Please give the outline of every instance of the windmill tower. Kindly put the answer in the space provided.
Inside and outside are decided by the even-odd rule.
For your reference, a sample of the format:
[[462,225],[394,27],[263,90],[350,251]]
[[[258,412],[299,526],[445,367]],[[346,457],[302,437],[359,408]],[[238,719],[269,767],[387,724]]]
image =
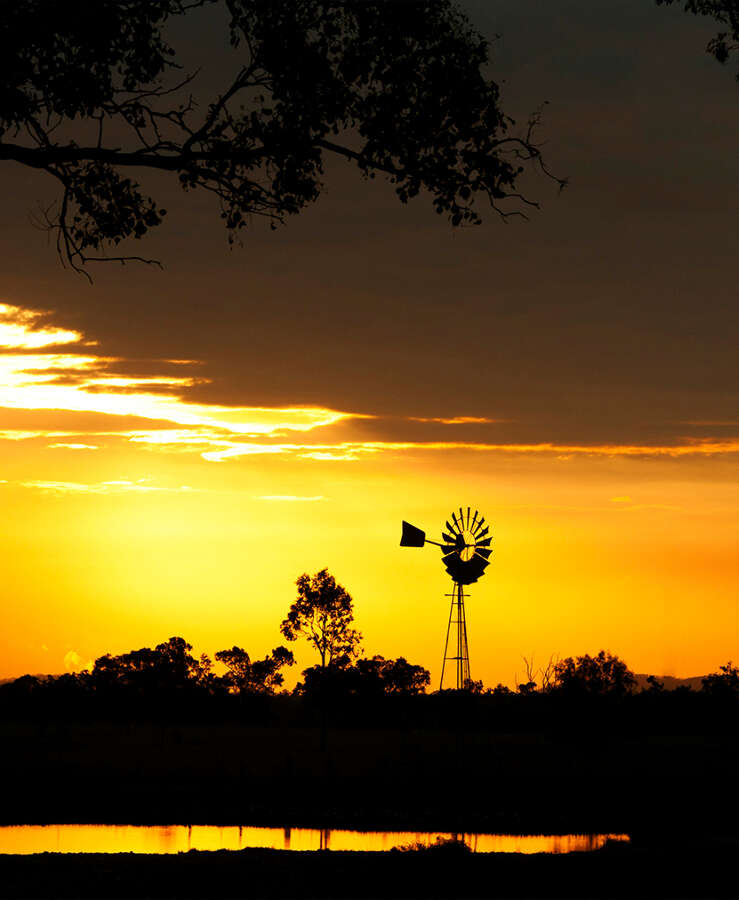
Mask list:
[[465,510],[460,506],[458,515],[455,511],[445,523],[446,530],[442,532],[442,543],[425,538],[425,532],[403,520],[400,546],[420,547],[427,543],[441,547],[442,561],[453,582],[452,593],[444,596],[452,598],[446,634],[440,686],[440,691],[444,686],[444,679],[448,663],[453,665],[455,673],[455,686],[457,690],[465,689],[471,681],[466,619],[464,600],[470,595],[464,594],[464,587],[477,581],[483,574],[489,563],[492,539],[489,535],[490,527],[475,509],[474,515],[469,507]]

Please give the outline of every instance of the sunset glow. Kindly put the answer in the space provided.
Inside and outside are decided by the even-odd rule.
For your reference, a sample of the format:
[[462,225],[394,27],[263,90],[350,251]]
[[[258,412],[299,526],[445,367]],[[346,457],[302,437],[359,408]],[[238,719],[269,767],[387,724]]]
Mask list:
[[[63,321],[4,304],[0,385],[3,508],[15,525],[0,551],[14,601],[15,630],[3,630],[3,676],[82,669],[96,656],[154,643],[179,633],[208,653],[237,642],[261,654],[281,642],[277,627],[292,599],[296,575],[328,566],[354,596],[367,652],[406,656],[437,673],[448,586],[435,551],[398,548],[400,519],[406,517],[435,536],[452,506],[473,501],[493,524],[493,558],[485,578],[472,587],[468,609],[472,673],[487,684],[512,683],[522,672],[524,655],[543,665],[549,657],[611,648],[639,671],[690,675],[713,669],[730,656],[739,616],[735,602],[738,489],[733,477],[739,438],[701,424],[676,423],[670,442],[616,443],[490,440],[483,429],[513,428],[495,417],[442,415],[384,419],[361,409],[344,411],[308,406],[269,408],[207,403],[192,398],[199,385],[208,384],[207,367],[194,362],[148,361],[136,375],[122,375],[136,362],[105,354],[103,343],[64,326]],[[308,651],[299,647],[300,668],[311,663]]]

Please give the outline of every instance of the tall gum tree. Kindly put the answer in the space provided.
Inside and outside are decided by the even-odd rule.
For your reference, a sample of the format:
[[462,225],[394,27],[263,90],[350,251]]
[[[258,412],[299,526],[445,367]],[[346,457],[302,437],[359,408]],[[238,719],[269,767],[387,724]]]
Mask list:
[[281,632],[288,641],[294,641],[300,636],[304,636],[319,654],[321,669],[347,662],[358,654],[362,636],[353,626],[353,599],[327,570],[323,569],[311,577],[306,572],[297,579],[297,596],[280,627]]

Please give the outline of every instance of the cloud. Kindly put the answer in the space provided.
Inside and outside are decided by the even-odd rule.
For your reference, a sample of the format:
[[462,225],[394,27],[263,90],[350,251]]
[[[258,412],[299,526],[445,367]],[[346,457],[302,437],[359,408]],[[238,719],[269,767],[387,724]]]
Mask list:
[[71,672],[90,671],[93,667],[93,663],[91,659],[83,663],[83,658],[74,650],[68,650],[63,659],[65,671]]
[[313,496],[283,495],[263,495],[253,498],[258,500],[280,502],[313,502],[322,501],[326,499],[323,495]]
[[[271,435],[306,432],[352,418],[354,414],[316,406],[260,407],[238,407],[193,402],[185,398],[188,390],[209,380],[192,374],[175,375],[155,373],[128,375],[121,372],[128,363],[118,358],[74,352],[74,345],[90,346],[79,332],[39,325],[41,314],[0,303],[0,349],[38,350],[62,344],[70,348],[66,352],[0,353],[0,406],[10,410],[39,410],[98,413],[121,417],[133,416],[192,429],[215,428],[231,435]],[[25,431],[14,435],[6,431],[3,437],[19,440],[44,434]],[[175,365],[182,367],[198,364],[179,359]],[[159,367],[173,362],[158,361]]]
[[425,423],[435,423],[447,425],[478,424],[494,424],[507,422],[511,420],[495,419],[485,417],[467,416],[457,416],[452,418],[434,417],[409,417],[410,421]]
[[610,497],[610,502],[617,505],[617,510],[625,512],[629,512],[647,510],[659,510],[674,511],[682,508],[672,504],[650,503],[635,503],[630,496],[625,496]]
[[65,494],[73,493],[92,494],[148,493],[164,492],[169,493],[183,493],[195,491],[190,487],[185,485],[177,487],[164,487],[147,484],[145,478],[136,481],[124,480],[115,480],[93,483],[88,483],[64,481],[53,481],[37,480],[18,483],[23,487],[40,490],[46,493]]
[[659,445],[655,444],[629,445],[610,444],[598,445],[585,444],[525,443],[375,441],[342,442],[335,444],[270,444],[254,442],[219,441],[224,449],[202,452],[201,456],[208,461],[219,462],[244,456],[268,453],[294,455],[300,458],[322,461],[355,461],[372,454],[407,452],[432,452],[467,451],[481,453],[500,453],[522,455],[546,455],[566,459],[576,456],[613,457],[673,458],[733,454],[739,453],[739,439],[722,441],[691,439],[683,444]]
[[65,437],[72,436],[77,433],[61,432],[55,432],[39,430],[34,431],[24,430],[13,430],[7,429],[5,430],[0,430],[0,440],[19,441],[36,439],[42,437],[46,438],[53,437]]
[[[189,400],[192,389],[209,381],[186,370],[200,363],[185,359],[137,361],[93,354],[82,333],[45,324],[44,314],[0,303],[0,409],[4,408],[6,429],[0,431],[0,441],[47,440],[49,449],[99,450],[95,437],[123,441],[155,452],[199,454],[206,462],[221,463],[259,455],[290,456],[310,462],[355,462],[378,455],[461,452],[551,456],[562,461],[579,457],[620,457],[663,458],[706,457],[739,453],[739,435],[689,435],[689,429],[706,423],[671,424],[669,438],[660,425],[653,439],[642,443],[566,440],[537,441],[542,426],[529,422],[480,416],[392,417],[386,418],[316,406],[233,406]],[[43,490],[101,493],[113,491],[112,483],[81,485],[70,482],[24,482]],[[449,426],[478,426],[465,433],[467,440],[447,440]],[[500,434],[500,423],[516,424],[515,431]],[[121,490],[156,490],[133,483]],[[61,430],[71,418],[77,430]],[[56,430],[39,428],[46,419]],[[6,427],[15,420],[17,429]]]
[[32,349],[50,346],[57,346],[80,342],[83,336],[78,332],[71,330],[49,327],[40,324],[40,320],[49,314],[36,311],[28,310],[12,305],[0,303],[0,348],[23,349]]

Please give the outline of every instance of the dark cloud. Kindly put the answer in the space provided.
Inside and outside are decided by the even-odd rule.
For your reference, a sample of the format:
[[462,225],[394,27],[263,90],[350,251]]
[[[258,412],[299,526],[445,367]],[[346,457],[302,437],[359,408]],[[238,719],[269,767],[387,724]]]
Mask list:
[[[329,163],[322,201],[273,235],[256,224],[242,248],[229,252],[211,198],[182,194],[166,181],[151,180],[170,212],[167,224],[146,250],[163,258],[166,269],[98,267],[92,287],[60,269],[45,239],[26,225],[26,208],[53,196],[53,186],[21,170],[0,172],[6,202],[0,217],[6,303],[56,310],[54,322],[100,341],[99,353],[124,358],[114,369],[129,376],[192,373],[142,362],[162,357],[203,360],[196,374],[211,379],[186,391],[192,401],[262,406],[306,404],[377,415],[382,418],[333,426],[372,438],[447,440],[451,425],[407,422],[405,418],[471,416],[508,420],[503,424],[454,426],[466,439],[514,442],[673,442],[700,431],[679,422],[731,420],[739,406],[735,338],[739,330],[736,277],[739,146],[738,90],[731,77],[701,52],[711,25],[645,0],[544,3],[533,0],[465,0],[473,21],[488,34],[499,33],[492,70],[503,83],[504,103],[519,120],[547,99],[543,130],[550,167],[573,180],[563,196],[544,178],[531,180],[526,190],[543,204],[531,221],[504,225],[492,217],[482,228],[453,232],[423,198],[402,208],[387,185],[364,182],[348,164]],[[214,44],[203,76],[216,82],[218,36],[179,35],[189,52]],[[708,428],[699,434],[726,435],[728,431]]]

